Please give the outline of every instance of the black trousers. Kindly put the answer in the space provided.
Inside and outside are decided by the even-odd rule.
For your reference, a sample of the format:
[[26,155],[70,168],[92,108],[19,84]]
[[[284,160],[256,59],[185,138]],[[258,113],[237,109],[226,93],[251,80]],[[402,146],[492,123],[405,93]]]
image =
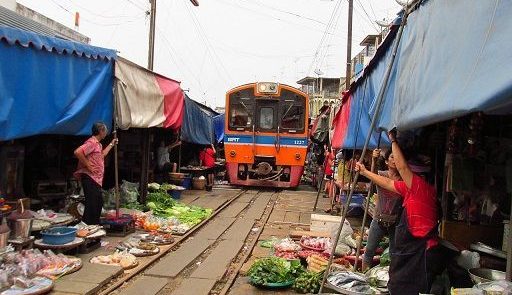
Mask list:
[[82,221],[89,225],[94,225],[99,224],[101,212],[103,204],[102,191],[101,186],[94,181],[91,177],[85,174],[81,174],[81,181],[84,192],[85,198],[85,208],[83,216]]

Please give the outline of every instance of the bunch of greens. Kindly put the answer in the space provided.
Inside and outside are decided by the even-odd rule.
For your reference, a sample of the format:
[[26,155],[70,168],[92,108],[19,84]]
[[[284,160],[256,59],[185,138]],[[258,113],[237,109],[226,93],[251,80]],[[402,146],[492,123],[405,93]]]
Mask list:
[[308,271],[301,274],[295,281],[293,287],[296,292],[302,294],[311,293],[316,294],[319,290],[323,275],[323,272],[316,272]]
[[155,216],[164,217],[175,217],[183,224],[187,224],[192,226],[197,224],[211,215],[213,210],[211,209],[207,209],[195,206],[190,207],[182,203],[177,202],[172,199],[166,192],[160,190],[160,191],[148,193],[148,200],[147,204],[148,208],[152,210]]
[[169,213],[166,211],[173,207],[176,203],[166,192],[157,191],[159,192],[154,192],[148,193],[147,198],[148,202],[147,203],[147,207],[152,210],[154,215],[159,216],[166,217]]
[[380,266],[389,266],[390,264],[390,257],[389,248],[386,248],[382,254],[381,253],[380,262]]
[[294,280],[304,271],[299,260],[288,261],[282,258],[276,257],[268,257],[256,260],[249,270],[248,274],[253,284],[258,285],[265,285],[269,283],[286,283]]
[[133,209],[141,211],[146,211],[147,209],[147,207],[136,201],[134,202],[128,203],[122,206],[124,208],[129,209]]

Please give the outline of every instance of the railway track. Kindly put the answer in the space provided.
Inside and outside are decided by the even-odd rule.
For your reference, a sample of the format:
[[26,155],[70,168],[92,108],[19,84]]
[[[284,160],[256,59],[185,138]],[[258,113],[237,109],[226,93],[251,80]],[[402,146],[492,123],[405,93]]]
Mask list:
[[151,262],[135,272],[131,273],[126,273],[103,288],[98,294],[142,294],[141,290],[146,294],[196,294],[225,294],[235,278],[238,271],[253,248],[272,209],[279,192],[266,190],[243,190],[221,206],[207,219],[195,227],[185,235],[177,238],[173,244],[153,258]]

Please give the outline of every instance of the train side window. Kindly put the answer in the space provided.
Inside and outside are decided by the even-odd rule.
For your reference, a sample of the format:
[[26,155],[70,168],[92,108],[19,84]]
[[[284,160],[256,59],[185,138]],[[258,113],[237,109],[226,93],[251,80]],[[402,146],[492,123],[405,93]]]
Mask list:
[[260,110],[259,126],[261,129],[265,129],[269,130],[274,128],[274,109],[271,107],[261,107]]

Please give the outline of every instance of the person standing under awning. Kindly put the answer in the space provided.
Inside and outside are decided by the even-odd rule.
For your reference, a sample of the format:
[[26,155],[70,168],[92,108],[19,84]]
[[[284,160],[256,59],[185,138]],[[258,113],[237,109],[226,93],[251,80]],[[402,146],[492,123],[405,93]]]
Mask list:
[[75,178],[80,179],[85,197],[85,208],[82,221],[89,225],[99,224],[103,202],[102,193],[102,187],[104,172],[104,159],[118,141],[115,137],[105,149],[100,142],[108,135],[107,126],[101,122],[95,122],[92,127],[92,136],[82,145],[75,150],[74,155],[79,159],[77,171],[74,174]]
[[416,295],[420,293],[429,293],[434,276],[435,262],[434,256],[436,252],[434,248],[438,245],[438,236],[437,231],[438,223],[436,189],[417,173],[427,171],[419,169],[414,173],[409,166],[396,140],[395,132],[390,132],[389,136],[392,146],[392,153],[394,157],[396,167],[403,180],[397,181],[378,175],[367,170],[364,165],[357,163],[355,168],[364,176],[370,179],[377,185],[389,191],[400,194],[403,198],[403,206],[395,232],[394,250],[391,254],[391,263],[389,272],[390,278],[388,286],[391,295]]

